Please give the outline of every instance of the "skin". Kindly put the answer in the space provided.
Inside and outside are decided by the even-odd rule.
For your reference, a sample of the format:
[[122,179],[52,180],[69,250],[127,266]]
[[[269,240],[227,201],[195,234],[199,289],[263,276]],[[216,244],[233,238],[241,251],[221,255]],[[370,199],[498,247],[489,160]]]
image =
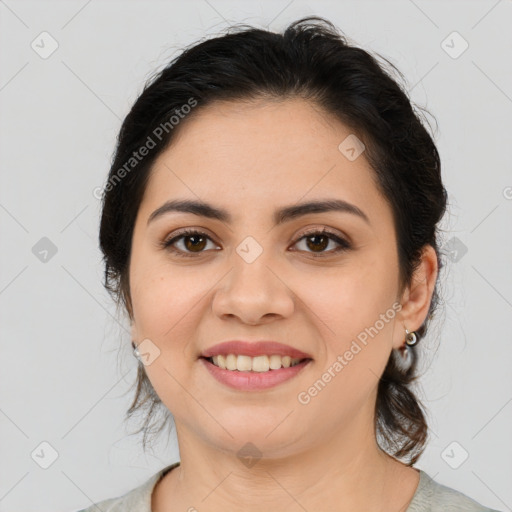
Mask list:
[[[396,242],[391,208],[377,190],[364,154],[350,162],[337,147],[352,131],[302,98],[282,101],[216,103],[186,121],[174,141],[156,161],[136,219],[129,272],[133,312],[132,335],[137,344],[148,337],[161,353],[145,370],[155,390],[175,419],[181,464],[162,479],[152,494],[152,510],[258,511],[265,510],[405,511],[418,485],[419,473],[387,455],[377,447],[373,425],[377,386],[392,349],[404,346],[405,326],[411,331],[419,328],[427,316],[438,270],[434,249],[428,245],[411,284],[400,296]],[[216,381],[197,358],[203,350],[219,342],[233,339],[280,341],[312,355],[314,361],[296,377],[268,391],[248,392],[233,390]],[[316,382],[365,328],[371,326],[398,301],[403,307],[308,404],[301,404],[296,397]],[[338,212],[313,213],[274,227],[272,215],[276,208],[314,199],[343,199],[359,207],[369,217],[369,224],[353,214]],[[150,214],[170,199],[200,199],[227,210],[234,218],[231,224],[182,212],[165,214],[147,225]],[[318,250],[302,236],[308,228],[326,228],[352,241],[353,248],[333,254],[338,244],[333,240]],[[192,256],[180,257],[158,245],[182,228],[196,228],[210,237],[198,250],[184,237],[175,242],[174,247]],[[248,235],[256,239],[264,252],[250,265],[235,250]],[[263,455],[250,469],[241,462],[236,452],[250,441]]]

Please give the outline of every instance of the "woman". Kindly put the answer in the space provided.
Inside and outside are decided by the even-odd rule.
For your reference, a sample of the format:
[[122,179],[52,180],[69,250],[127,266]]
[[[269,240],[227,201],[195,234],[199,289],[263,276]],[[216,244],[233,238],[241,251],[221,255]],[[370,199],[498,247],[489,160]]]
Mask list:
[[447,195],[441,179],[439,154],[403,90],[369,53],[348,44],[330,23],[317,17],[296,21],[281,35],[247,26],[188,48],[147,85],[123,123],[103,200],[100,241],[105,260],[105,285],[130,316],[134,353],[139,359],[137,390],[129,415],[149,404],[144,431],[144,447],[151,417],[160,408],[167,412],[164,424],[175,422],[180,458],[125,495],[97,503],[101,510],[172,511],[386,511],[489,510],[460,492],[441,485],[414,465],[427,443],[427,426],[422,407],[409,386],[416,377],[417,349],[439,300],[436,285],[441,265],[436,226],[445,212]]

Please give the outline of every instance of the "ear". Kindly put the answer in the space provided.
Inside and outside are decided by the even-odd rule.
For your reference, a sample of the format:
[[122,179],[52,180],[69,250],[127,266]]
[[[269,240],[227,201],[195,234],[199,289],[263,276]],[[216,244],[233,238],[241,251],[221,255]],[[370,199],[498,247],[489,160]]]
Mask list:
[[130,322],[131,338],[132,342],[138,339],[137,331],[134,318],[130,295],[126,290],[126,289],[123,285],[122,290],[123,303],[125,306],[125,311],[127,315]]
[[134,321],[131,321],[130,329],[131,333],[131,340],[132,342],[135,341],[137,345],[138,336],[137,333],[137,329]]
[[426,245],[423,250],[420,264],[414,273],[411,281],[411,285],[407,287],[403,294],[401,302],[402,308],[398,316],[397,337],[393,340],[394,348],[398,348],[404,345],[405,337],[405,327],[411,332],[420,328],[424,322],[428,314],[437,277],[438,271],[438,267],[437,256],[434,248],[430,245]]

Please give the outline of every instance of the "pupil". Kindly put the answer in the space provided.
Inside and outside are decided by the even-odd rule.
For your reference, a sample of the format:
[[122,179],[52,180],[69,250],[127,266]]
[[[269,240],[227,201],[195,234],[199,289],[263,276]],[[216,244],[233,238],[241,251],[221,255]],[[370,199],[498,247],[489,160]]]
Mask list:
[[[204,237],[203,237],[199,235],[190,235],[186,237],[186,242],[185,244],[189,250],[194,248],[198,249],[203,249],[204,247]],[[203,241],[202,244],[198,245],[194,242],[193,241],[192,245],[187,242],[193,239],[199,239]]]
[[313,242],[313,248],[319,249],[324,249],[327,247],[329,239],[324,235],[313,235],[309,237],[308,236],[308,240],[321,239],[323,239],[324,243],[322,244],[323,243],[318,244],[317,242]]

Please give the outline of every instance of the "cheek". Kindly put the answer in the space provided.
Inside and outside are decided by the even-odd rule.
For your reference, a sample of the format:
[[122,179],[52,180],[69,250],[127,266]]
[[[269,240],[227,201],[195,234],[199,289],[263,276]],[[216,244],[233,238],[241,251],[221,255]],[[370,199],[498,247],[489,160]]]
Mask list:
[[[205,280],[199,275],[186,275],[181,271],[162,273],[155,269],[153,271],[146,273],[145,277],[134,282],[132,297],[138,336],[153,337],[162,342],[166,339],[177,339],[175,330],[181,330],[187,323],[187,317],[193,317],[195,308],[201,308],[200,300],[206,296]],[[194,325],[197,327],[197,320]]]
[[158,355],[149,365],[145,366],[145,371],[155,391],[167,408],[173,412],[183,410],[187,404],[187,399],[180,384],[186,382],[196,364],[194,337],[197,331],[198,317],[201,312],[201,300],[205,295],[204,280],[185,275],[181,272],[162,271],[162,267],[154,266],[143,272],[134,273],[133,296],[134,316],[138,341],[149,339],[157,348]]
[[[308,316],[314,323],[319,338],[324,340],[323,346],[325,353],[321,360],[320,372],[331,369],[331,373],[341,376],[337,381],[340,393],[344,393],[345,385],[353,390],[353,385],[366,387],[375,385],[375,376],[381,373],[387,361],[392,344],[392,334],[397,325],[396,321],[395,278],[389,267],[385,267],[383,259],[369,257],[365,262],[362,257],[357,263],[334,269],[328,273],[320,273],[298,280],[293,290],[305,305]],[[343,358],[340,370],[338,355]]]
[[385,269],[381,259],[366,255],[362,255],[350,260],[347,264],[332,268],[328,270],[320,269],[316,272],[302,273],[296,277],[294,283],[291,287],[299,299],[298,308],[301,302],[314,314],[325,333],[326,338],[336,338],[340,341],[349,339],[355,336],[363,329],[373,324],[392,304],[395,290],[394,277],[389,268]]

